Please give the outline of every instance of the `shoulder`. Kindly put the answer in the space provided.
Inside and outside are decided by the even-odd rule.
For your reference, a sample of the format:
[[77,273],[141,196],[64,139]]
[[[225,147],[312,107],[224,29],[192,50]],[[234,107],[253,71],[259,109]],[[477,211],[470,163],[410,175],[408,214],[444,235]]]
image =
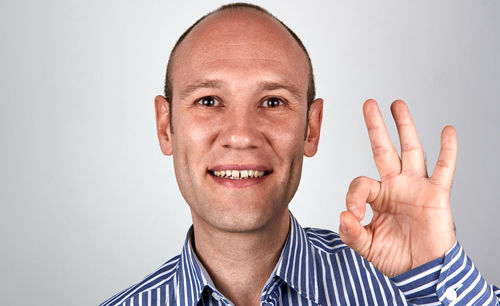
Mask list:
[[330,230],[325,229],[313,228],[306,227],[304,230],[308,239],[310,244],[316,249],[328,253],[337,253],[343,251],[350,248],[346,244],[342,242],[339,234]]
[[100,304],[102,306],[120,305],[128,302],[138,296],[141,296],[151,291],[161,288],[162,291],[168,291],[172,290],[175,284],[175,280],[179,265],[180,255],[177,255],[162,265],[152,273],[147,276],[141,281],[134,285],[122,291]]
[[313,251],[316,263],[329,268],[335,266],[336,270],[340,271],[347,268],[349,270],[354,269],[363,275],[381,275],[379,271],[368,261],[352,249],[342,241],[339,234],[330,230],[315,228],[304,228],[309,245]]

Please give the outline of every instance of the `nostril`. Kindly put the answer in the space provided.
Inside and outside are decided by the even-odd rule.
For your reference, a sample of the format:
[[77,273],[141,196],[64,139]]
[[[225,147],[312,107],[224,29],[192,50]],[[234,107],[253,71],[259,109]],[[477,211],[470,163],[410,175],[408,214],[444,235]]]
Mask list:
[[221,146],[227,149],[254,149],[262,146],[264,140],[262,134],[256,129],[255,124],[249,123],[246,125],[240,124],[232,124],[224,127],[221,132],[218,136],[218,141]]

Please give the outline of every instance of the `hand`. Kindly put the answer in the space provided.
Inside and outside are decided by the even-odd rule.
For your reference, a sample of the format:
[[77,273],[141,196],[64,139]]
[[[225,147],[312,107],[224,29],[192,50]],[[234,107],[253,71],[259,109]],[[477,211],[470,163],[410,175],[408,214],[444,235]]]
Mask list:
[[[455,168],[457,149],[456,133],[452,126],[445,127],[442,132],[440,153],[433,174],[429,178],[425,165],[424,154],[412,118],[404,101],[395,101],[390,107],[397,126],[401,145],[401,159],[392,144],[376,101],[370,99],[364,103],[363,109],[374,158],[380,177],[380,182],[363,176],[354,179],[349,188],[346,198],[347,211],[341,212],[339,233],[344,242],[369,261],[386,276],[393,277],[444,255],[455,243],[455,231],[450,206],[450,191]],[[365,215],[366,203],[370,203],[373,213],[373,217],[370,223],[364,227],[360,222]]]

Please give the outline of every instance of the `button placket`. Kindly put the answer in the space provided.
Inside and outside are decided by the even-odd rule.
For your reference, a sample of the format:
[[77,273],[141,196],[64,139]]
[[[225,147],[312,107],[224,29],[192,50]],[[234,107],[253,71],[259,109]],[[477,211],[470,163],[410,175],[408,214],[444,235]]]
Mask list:
[[458,295],[455,289],[453,288],[448,288],[445,293],[445,297],[450,301],[453,301],[457,299]]

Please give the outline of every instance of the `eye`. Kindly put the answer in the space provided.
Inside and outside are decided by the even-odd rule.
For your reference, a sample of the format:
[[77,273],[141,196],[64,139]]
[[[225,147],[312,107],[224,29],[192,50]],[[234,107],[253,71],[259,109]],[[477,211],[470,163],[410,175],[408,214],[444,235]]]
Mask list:
[[196,102],[199,104],[208,107],[214,107],[219,106],[220,102],[218,101],[216,97],[212,96],[206,96],[204,97],[203,97]]
[[261,106],[267,108],[275,108],[284,104],[283,100],[279,98],[273,97],[265,99],[262,103]]

